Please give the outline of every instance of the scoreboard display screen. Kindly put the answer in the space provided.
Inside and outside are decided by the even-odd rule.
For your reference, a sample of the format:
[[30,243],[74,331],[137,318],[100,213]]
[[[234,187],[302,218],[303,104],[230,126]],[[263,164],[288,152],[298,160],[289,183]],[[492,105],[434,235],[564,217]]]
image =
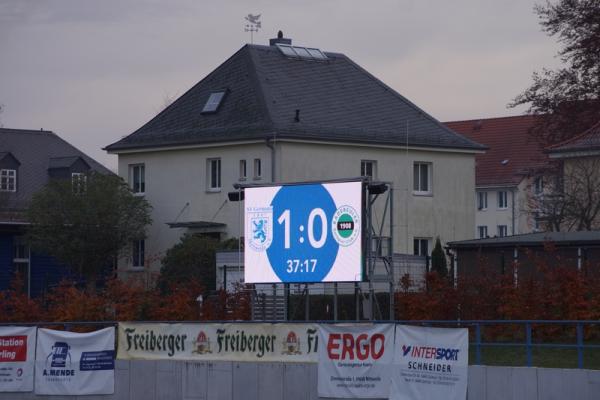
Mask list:
[[292,283],[360,281],[362,277],[362,182],[345,182],[339,183],[304,184],[245,188],[245,241],[244,258],[246,283]]

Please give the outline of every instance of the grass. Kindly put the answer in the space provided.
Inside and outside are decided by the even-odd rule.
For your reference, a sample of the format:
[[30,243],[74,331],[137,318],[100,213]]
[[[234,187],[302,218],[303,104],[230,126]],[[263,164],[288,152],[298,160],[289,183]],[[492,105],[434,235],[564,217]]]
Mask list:
[[[578,356],[577,349],[572,349],[545,347],[532,347],[532,366],[536,367],[553,368],[578,368]],[[527,366],[526,354],[526,350],[524,346],[504,346],[500,347],[492,346],[481,346],[481,365],[504,366]],[[584,348],[583,357],[583,368],[600,370],[600,348]],[[474,344],[470,345],[469,363],[472,365],[476,364],[476,348]]]

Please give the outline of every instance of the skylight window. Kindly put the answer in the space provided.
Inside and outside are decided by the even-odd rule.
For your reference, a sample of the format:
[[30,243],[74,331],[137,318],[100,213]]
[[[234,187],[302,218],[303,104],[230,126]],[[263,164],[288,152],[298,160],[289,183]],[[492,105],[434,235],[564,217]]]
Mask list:
[[307,48],[306,50],[308,51],[313,58],[320,60],[326,60],[327,58],[324,53],[320,50],[315,48]]
[[291,57],[298,57],[298,56],[293,47],[291,46],[282,45],[278,44],[277,46],[284,55]]
[[312,60],[328,60],[324,53],[320,50],[315,48],[307,48],[298,46],[294,46],[282,44],[277,44],[277,46],[282,53],[288,57],[298,58]]
[[299,57],[304,58],[312,58],[312,57],[306,48],[299,47],[295,47],[294,49],[298,55]]
[[216,112],[222,101],[225,95],[225,90],[220,91],[211,93],[207,101],[202,110],[202,113],[212,113]]

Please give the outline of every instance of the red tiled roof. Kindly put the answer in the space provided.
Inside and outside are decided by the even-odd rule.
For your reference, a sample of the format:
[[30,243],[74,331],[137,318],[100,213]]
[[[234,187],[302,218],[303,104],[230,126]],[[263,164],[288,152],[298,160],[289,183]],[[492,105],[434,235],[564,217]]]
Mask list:
[[594,125],[583,133],[560,143],[547,147],[547,150],[552,153],[572,152],[583,151],[596,150],[600,148],[600,121]]
[[444,124],[451,129],[477,142],[489,147],[486,153],[476,155],[476,186],[517,185],[527,173],[543,166],[547,159],[547,155],[543,152],[543,148],[529,135],[529,130],[535,123],[536,117],[528,115],[518,116],[445,122]]

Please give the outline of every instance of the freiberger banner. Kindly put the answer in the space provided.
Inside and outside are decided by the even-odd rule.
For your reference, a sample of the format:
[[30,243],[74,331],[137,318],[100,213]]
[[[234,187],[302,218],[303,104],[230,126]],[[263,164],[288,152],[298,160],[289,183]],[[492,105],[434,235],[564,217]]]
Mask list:
[[468,329],[434,328],[396,325],[394,365],[389,399],[398,400],[431,399],[466,400],[468,368]]
[[118,323],[118,358],[124,359],[204,360],[290,362],[317,362],[317,351],[319,343],[318,326],[313,324],[243,324],[235,323],[217,324],[209,323],[205,324],[193,323],[163,324],[139,323]]
[[323,324],[320,328],[320,338],[318,374],[318,395],[322,397],[345,398],[387,398],[389,393],[390,368],[394,353],[394,324],[329,325]]
[[33,390],[34,367],[36,332],[37,327],[26,327],[8,326],[6,327],[0,327],[0,392],[25,392]]
[[114,327],[88,333],[77,333],[44,329],[38,329],[37,351],[36,349],[35,394],[58,395],[77,395],[114,394]]

